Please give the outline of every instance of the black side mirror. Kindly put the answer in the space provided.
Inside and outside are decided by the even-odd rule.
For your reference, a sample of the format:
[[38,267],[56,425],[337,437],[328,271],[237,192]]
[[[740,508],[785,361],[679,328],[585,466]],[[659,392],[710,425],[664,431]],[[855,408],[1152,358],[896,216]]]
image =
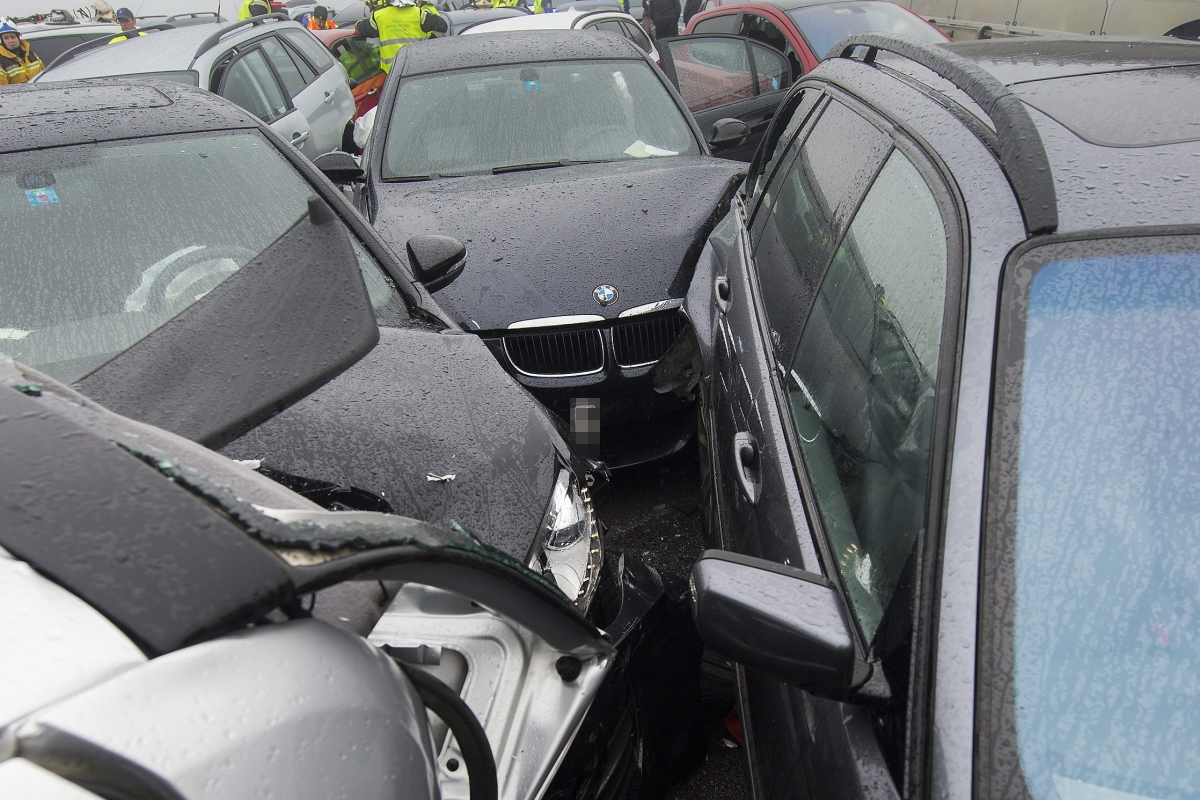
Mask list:
[[713,126],[712,131],[707,142],[714,151],[740,145],[747,141],[751,135],[751,130],[745,122],[736,118],[723,118],[716,121]]
[[340,185],[365,181],[364,171],[354,157],[344,151],[333,151],[319,156],[312,163],[335,184]]
[[463,243],[456,238],[439,235],[426,234],[412,237],[407,241],[406,246],[409,262],[415,277],[431,292],[441,289],[457,278],[465,266],[466,249]]
[[347,82],[348,87],[352,90],[357,87],[358,83],[359,83],[357,79],[348,77]]
[[698,631],[704,642],[727,657],[764,672],[784,682],[827,697],[845,698],[855,683],[855,645],[842,600],[834,587],[820,575],[754,558],[709,549],[692,568],[693,610]]

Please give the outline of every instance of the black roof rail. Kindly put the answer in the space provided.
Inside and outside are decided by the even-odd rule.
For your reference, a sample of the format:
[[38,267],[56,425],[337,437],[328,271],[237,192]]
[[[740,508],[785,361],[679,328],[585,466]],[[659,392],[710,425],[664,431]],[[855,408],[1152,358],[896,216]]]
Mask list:
[[166,17],[165,22],[169,23],[187,19],[194,19],[202,17],[214,17],[216,22],[225,21],[220,16],[218,12],[205,11],[203,12],[194,12],[177,14]]
[[830,57],[852,58],[857,48],[866,48],[864,63],[873,64],[879,50],[898,55],[929,69],[952,83],[977,103],[994,125],[999,145],[999,161],[1013,188],[1029,235],[1052,233],[1058,228],[1056,191],[1049,162],[1041,137],[1023,102],[1010,89],[981,67],[941,46],[891,34],[865,33],[847,37],[830,51]]
[[279,12],[265,15],[256,16],[229,24],[214,32],[199,45],[193,56],[193,61],[217,45],[224,36],[243,27],[251,27],[262,24],[269,20],[292,21],[286,13]]
[[114,37],[124,35],[126,40],[144,31],[174,30],[175,26],[167,23],[160,23],[153,25],[133,28],[128,31],[117,30],[112,32],[111,36],[107,32],[63,52],[45,67],[47,72],[56,66],[72,59],[79,54],[108,45]]

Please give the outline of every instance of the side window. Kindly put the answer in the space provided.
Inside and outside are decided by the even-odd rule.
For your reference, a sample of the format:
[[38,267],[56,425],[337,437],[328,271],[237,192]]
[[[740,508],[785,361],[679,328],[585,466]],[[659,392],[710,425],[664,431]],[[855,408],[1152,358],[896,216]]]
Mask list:
[[[765,137],[764,142],[751,167],[751,175],[753,179],[752,191],[750,195],[752,204],[761,197],[765,185],[772,177],[776,168],[797,134],[806,122],[821,96],[821,92],[813,87],[790,97],[778,110]],[[765,160],[760,166],[760,159]]]
[[946,231],[936,200],[915,166],[898,150],[892,151],[834,256],[807,321],[788,378],[789,407],[826,536],[833,551],[850,606],[867,641],[872,642],[891,603],[911,604],[909,593],[896,591],[924,526],[934,406],[945,300],[947,261]]
[[294,98],[303,90],[307,82],[283,45],[273,37],[266,37],[260,41],[260,46],[280,77],[289,96]]
[[281,90],[261,50],[254,49],[241,56],[227,69],[221,85],[221,95],[267,122],[272,122],[289,111],[289,102]]
[[790,69],[786,59],[780,52],[756,43],[751,43],[751,53],[753,58],[758,81],[755,94],[764,94],[785,89],[790,85]]
[[685,37],[667,43],[678,82],[678,90],[687,107],[694,112],[753,97],[755,92],[750,63],[745,44],[742,40],[730,38],[710,38],[698,40]]
[[613,33],[624,38],[628,38],[623,28],[617,20],[606,20],[585,26],[585,29]]
[[726,33],[733,34],[737,32],[738,13],[732,13],[712,17],[697,22],[691,33],[696,34]]
[[755,14],[748,14],[744,16],[740,29],[740,34],[754,41],[758,41],[784,54],[792,68],[793,78],[799,78],[803,71],[802,62],[795,50],[782,30],[768,18]]
[[304,79],[306,85],[312,82],[318,74],[314,68],[297,52],[295,48],[284,42],[284,48],[293,63]]
[[637,24],[622,21],[622,25],[625,30],[625,36],[635,42],[644,52],[649,53],[653,50],[653,45],[643,29]]
[[379,42],[378,38],[364,39],[355,36],[344,38],[335,43],[332,51],[334,55],[343,65],[346,69],[349,77],[357,81],[361,82],[382,72],[379,60]]
[[891,147],[891,139],[860,115],[839,102],[830,102],[817,120],[790,165],[781,166],[774,179],[766,187],[751,226],[751,239],[761,293],[764,300],[776,362],[789,365],[799,340],[801,327],[815,298],[821,279],[846,226]]
[[333,58],[321,42],[305,29],[297,28],[291,28],[280,31],[288,42],[296,46],[300,52],[313,66],[319,72],[323,72],[334,64]]
[[31,48],[43,62],[47,66],[60,55],[69,49],[97,37],[93,36],[72,35],[68,36],[49,37],[30,40]]
[[350,234],[350,239],[378,324],[388,326],[397,326],[406,325],[411,319],[403,298],[394,283],[355,235]]

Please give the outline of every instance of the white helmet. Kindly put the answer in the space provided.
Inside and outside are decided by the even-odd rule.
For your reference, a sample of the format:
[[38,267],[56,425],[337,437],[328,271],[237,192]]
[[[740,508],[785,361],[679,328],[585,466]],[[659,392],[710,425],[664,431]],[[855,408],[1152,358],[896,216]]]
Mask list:
[[12,21],[10,18],[0,19],[0,34],[7,33],[14,33],[20,36],[20,31]]

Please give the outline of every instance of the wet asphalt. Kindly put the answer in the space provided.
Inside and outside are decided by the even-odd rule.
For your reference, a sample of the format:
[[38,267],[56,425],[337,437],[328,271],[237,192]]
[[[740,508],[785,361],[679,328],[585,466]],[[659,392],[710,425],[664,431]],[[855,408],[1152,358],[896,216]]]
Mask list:
[[[664,574],[687,576],[692,564],[704,549],[701,528],[699,476],[694,443],[679,454],[657,463],[615,472],[609,484],[597,493],[595,499],[598,517],[609,527],[604,544],[609,552],[623,551],[634,554]],[[743,750],[722,726],[730,708],[715,702],[705,704],[708,745],[705,762],[697,771],[688,776],[667,795],[668,800],[746,800],[750,797]]]

